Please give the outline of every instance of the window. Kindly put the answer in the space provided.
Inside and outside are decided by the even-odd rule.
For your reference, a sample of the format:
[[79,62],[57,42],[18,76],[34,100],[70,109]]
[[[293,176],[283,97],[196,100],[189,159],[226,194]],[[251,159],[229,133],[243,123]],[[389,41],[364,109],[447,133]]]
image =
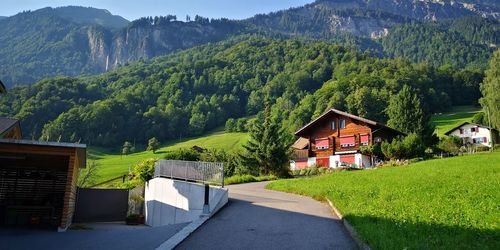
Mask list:
[[335,120],[331,122],[331,130],[335,130],[336,128],[336,121]]
[[344,128],[346,127],[346,123],[345,119],[340,119],[339,122],[339,128],[343,129]]
[[367,146],[369,143],[369,135],[367,134],[362,134],[364,135],[360,135],[360,144],[364,146]]
[[476,132],[476,128],[474,127],[473,126],[470,130],[472,131],[470,132]]
[[460,134],[464,134],[464,129],[460,128],[460,130],[459,128]]
[[328,138],[324,139],[316,139],[315,142],[315,147],[317,150],[321,150],[328,149],[329,147],[329,142]]
[[355,137],[353,136],[348,136],[344,137],[340,137],[340,146],[343,147],[351,147],[355,146]]
[[473,138],[473,143],[476,144],[486,143],[487,142],[486,138],[487,139],[486,137],[479,137],[477,138]]

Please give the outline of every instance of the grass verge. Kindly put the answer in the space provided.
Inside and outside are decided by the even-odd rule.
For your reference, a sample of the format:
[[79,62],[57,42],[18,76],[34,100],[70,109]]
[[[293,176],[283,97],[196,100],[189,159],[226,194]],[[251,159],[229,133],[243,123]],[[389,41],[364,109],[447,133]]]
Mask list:
[[231,176],[224,179],[224,183],[225,185],[236,184],[254,182],[267,181],[271,180],[275,180],[278,178],[275,176],[270,175],[268,176],[261,176],[243,175],[233,175],[235,176]]
[[310,196],[320,200],[326,197],[331,200],[344,216],[353,226],[365,242],[375,249],[498,249],[500,242],[500,152],[494,152],[443,159],[424,161],[406,166],[351,172],[341,172],[317,177],[281,180],[268,184],[266,188]]

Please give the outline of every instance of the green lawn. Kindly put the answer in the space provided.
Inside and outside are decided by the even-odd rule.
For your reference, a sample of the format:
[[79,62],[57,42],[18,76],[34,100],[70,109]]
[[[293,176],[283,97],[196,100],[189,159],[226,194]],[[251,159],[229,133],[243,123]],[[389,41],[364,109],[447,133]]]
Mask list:
[[132,154],[125,156],[121,156],[118,152],[114,152],[100,148],[89,148],[89,161],[95,161],[99,167],[99,178],[98,182],[108,180],[120,175],[126,174],[132,166],[141,161],[148,158],[162,158],[166,152],[182,148],[190,148],[195,145],[210,149],[214,148],[227,150],[230,151],[240,148],[248,139],[248,133],[232,133],[216,132],[203,137],[188,139],[184,140],[181,142],[172,142],[168,143],[154,154],[150,151],[145,151]]
[[282,180],[270,183],[267,188],[310,196],[320,200],[328,197],[357,230],[363,240],[374,249],[500,249],[500,152],[496,152],[424,161],[407,166],[348,172],[340,172],[318,177]]
[[438,136],[443,136],[445,132],[462,123],[468,121],[472,121],[472,117],[481,110],[477,107],[469,106],[455,106],[450,112],[444,113],[441,115],[434,115],[431,120],[436,127],[436,132]]

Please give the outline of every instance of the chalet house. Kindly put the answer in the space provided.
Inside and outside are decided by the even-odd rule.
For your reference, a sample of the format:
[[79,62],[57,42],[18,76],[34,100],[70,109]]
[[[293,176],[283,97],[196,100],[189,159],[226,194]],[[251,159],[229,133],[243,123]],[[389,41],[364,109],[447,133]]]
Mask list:
[[456,136],[461,138],[463,145],[479,145],[486,146],[491,148],[498,140],[498,131],[490,127],[470,122],[465,122],[457,126],[446,132],[445,135],[452,136]]
[[389,141],[398,136],[405,134],[377,122],[334,109],[331,109],[326,112],[311,122],[300,129],[294,134],[299,137],[292,147],[294,151],[295,158],[291,163],[291,169],[300,169],[309,167],[315,164],[320,166],[334,168],[343,165],[349,165],[354,164],[362,168],[368,168],[374,166],[374,157],[370,155],[365,155],[360,152],[360,146],[366,146],[385,141]]

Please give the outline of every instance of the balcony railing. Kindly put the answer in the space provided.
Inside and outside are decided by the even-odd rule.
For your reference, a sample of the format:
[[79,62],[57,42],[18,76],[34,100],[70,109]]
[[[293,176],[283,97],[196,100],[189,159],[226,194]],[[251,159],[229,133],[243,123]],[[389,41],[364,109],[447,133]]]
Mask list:
[[214,184],[224,186],[224,174],[223,163],[215,162],[200,162],[192,161],[170,160],[160,160],[156,162],[155,167],[154,177],[163,177],[182,180],[189,181],[200,182],[208,184]]

